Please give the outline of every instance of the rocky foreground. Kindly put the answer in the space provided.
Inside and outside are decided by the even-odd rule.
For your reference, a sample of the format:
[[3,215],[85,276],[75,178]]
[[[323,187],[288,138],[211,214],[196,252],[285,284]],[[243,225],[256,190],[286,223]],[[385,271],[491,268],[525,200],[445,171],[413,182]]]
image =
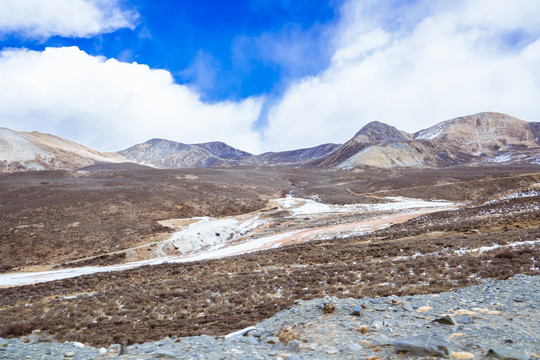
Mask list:
[[48,334],[36,332],[29,336],[15,339],[0,339],[0,359],[105,359],[110,358],[133,359],[356,359],[400,359],[427,356],[461,359],[495,358],[500,359],[529,359],[540,358],[540,276],[517,275],[507,280],[487,281],[479,285],[444,293],[412,296],[347,299],[328,298],[297,302],[295,306],[245,330],[222,337],[202,336],[180,338],[174,337],[152,342],[127,346],[118,344],[99,349],[73,342],[58,343],[50,341]]

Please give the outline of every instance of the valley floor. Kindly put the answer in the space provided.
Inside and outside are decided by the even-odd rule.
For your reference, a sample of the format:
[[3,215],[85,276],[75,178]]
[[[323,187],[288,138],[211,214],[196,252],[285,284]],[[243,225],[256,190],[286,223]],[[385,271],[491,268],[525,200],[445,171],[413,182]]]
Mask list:
[[[181,338],[203,334],[219,336],[256,324],[301,301],[329,297],[361,299],[394,295],[404,296],[452,291],[479,283],[486,279],[507,279],[517,274],[540,275],[540,171],[536,168],[483,167],[466,169],[364,173],[337,173],[317,175],[306,170],[264,170],[281,186],[262,188],[258,194],[267,193],[270,198],[285,198],[292,189],[295,197],[307,199],[318,194],[322,203],[350,206],[355,203],[388,204],[387,196],[429,199],[445,199],[455,202],[467,202],[464,206],[429,213],[367,233],[356,232],[229,257],[139,267],[123,271],[98,273],[38,284],[0,289],[0,338],[25,336],[38,329],[60,341],[75,341],[100,347],[120,343],[124,338],[131,344],[163,339],[168,336]],[[199,213],[177,216],[164,212],[161,219],[232,216],[260,211],[270,205],[268,198],[255,209],[249,207],[235,214]],[[284,214],[278,208],[269,218],[281,222],[303,206],[298,205]],[[284,232],[294,232],[311,225],[309,216],[299,214],[301,222]],[[232,200],[234,204],[243,199],[251,199],[253,206],[260,200],[248,191],[245,198]],[[11,219],[18,210],[15,203],[4,202],[1,206],[12,209]],[[160,233],[171,237],[174,232],[160,224]],[[207,186],[210,192],[221,186],[212,180]],[[62,197],[63,191],[51,189],[50,196]],[[27,190],[19,182],[19,196]],[[324,226],[333,226],[334,217]],[[109,183],[112,175],[103,175]],[[269,183],[258,178],[262,185]]]

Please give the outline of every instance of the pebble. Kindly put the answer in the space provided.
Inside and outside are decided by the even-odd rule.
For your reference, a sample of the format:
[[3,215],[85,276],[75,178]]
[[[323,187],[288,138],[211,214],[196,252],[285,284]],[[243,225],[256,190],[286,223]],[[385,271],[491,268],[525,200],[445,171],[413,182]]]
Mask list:
[[[405,340],[416,337],[424,340],[429,339],[424,351],[439,357],[462,359],[482,358],[528,360],[540,353],[540,307],[540,276],[517,275],[505,281],[486,281],[480,285],[439,294],[435,297],[424,295],[383,298],[340,299],[332,298],[299,301],[291,309],[283,311],[253,327],[227,338],[204,335],[179,339],[174,337],[146,343],[126,346],[124,355],[119,356],[121,345],[115,344],[105,348],[94,348],[85,344],[67,342],[61,343],[46,341],[40,333],[37,343],[30,340],[31,335],[24,338],[0,339],[0,359],[32,359],[55,360],[61,359],[88,360],[92,359],[101,360],[117,358],[122,360],[179,359],[236,359],[240,360],[271,359],[341,359],[360,358],[373,359],[400,358],[398,352]],[[295,337],[285,346],[279,339],[279,331],[287,327],[294,331]],[[447,325],[432,321],[446,317],[455,319],[456,325]],[[360,315],[351,316],[351,312],[357,305],[363,309]],[[432,309],[422,312],[416,312],[426,305]],[[416,350],[407,350],[406,356],[411,356]]]

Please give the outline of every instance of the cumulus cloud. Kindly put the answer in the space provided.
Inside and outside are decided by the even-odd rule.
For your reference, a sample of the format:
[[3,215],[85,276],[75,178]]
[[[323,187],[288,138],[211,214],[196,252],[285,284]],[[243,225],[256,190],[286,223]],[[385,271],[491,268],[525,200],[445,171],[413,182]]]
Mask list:
[[261,99],[249,98],[239,102],[222,102],[208,104],[201,101],[198,94],[186,86],[175,84],[170,73],[163,70],[152,70],[146,65],[122,63],[117,60],[91,56],[75,47],[61,48],[47,48],[44,52],[16,49],[0,51],[0,115],[3,126],[17,130],[34,130],[62,136],[102,151],[119,150],[154,137],[164,138],[187,143],[193,143],[220,140],[248,151],[258,152],[260,143],[259,134],[251,130],[258,117],[261,106]]
[[280,150],[311,146],[326,142],[344,142],[368,122],[375,120],[385,122],[407,131],[413,132],[450,118],[482,111],[500,111],[532,121],[540,120],[540,70],[540,25],[536,16],[540,11],[540,2],[533,0],[521,0],[510,3],[503,0],[439,1],[414,1],[402,6],[394,1],[351,1],[343,5],[341,22],[334,41],[336,49],[329,68],[317,75],[305,78],[291,85],[279,103],[272,107],[268,113],[268,125],[264,134],[266,146],[275,150]]
[[67,37],[90,37],[97,34],[111,32],[121,28],[133,28],[138,17],[138,12],[121,8],[118,0],[1,0],[0,5],[0,35],[13,34],[26,38],[35,38],[43,40],[56,35]]

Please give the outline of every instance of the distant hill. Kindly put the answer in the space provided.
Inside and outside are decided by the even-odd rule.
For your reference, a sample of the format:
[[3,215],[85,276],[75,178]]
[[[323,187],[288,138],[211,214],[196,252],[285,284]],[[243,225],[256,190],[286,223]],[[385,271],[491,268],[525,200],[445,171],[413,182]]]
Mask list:
[[325,144],[310,148],[279,152],[270,152],[259,155],[253,155],[218,141],[190,145],[163,139],[152,139],[116,153],[102,153],[62,138],[36,132],[29,133],[0,128],[0,172],[61,169],[110,169],[133,168],[129,163],[158,168],[183,168],[241,166],[308,166],[312,167],[350,169],[358,167],[445,167],[463,164],[500,163],[540,163],[540,123],[524,121],[502,113],[487,112],[448,120],[413,134],[406,133],[384,123],[375,121],[366,125],[344,144]]
[[119,163],[125,161],[122,156],[116,154],[102,153],[68,140],[52,135],[35,132],[19,132],[4,128],[0,128],[0,172],[6,172],[36,170],[71,169],[75,169],[95,164],[100,162],[107,163]]
[[464,164],[498,162],[502,163],[519,162],[540,162],[540,124],[527,122],[504,114],[487,112],[448,120],[414,134],[406,133],[383,123],[373,122],[366,125],[352,138],[331,154],[314,162],[314,165],[324,167],[352,168],[362,166],[385,167],[443,167]]
[[144,143],[135,145],[117,153],[136,163],[157,168],[178,168],[201,167],[214,167],[238,164],[235,153],[244,153],[223,143],[218,143],[190,145],[163,139],[152,139]]
[[304,165],[311,161],[322,158],[329,155],[342,146],[338,144],[324,144],[315,147],[279,152],[269,152],[247,158],[241,164],[248,165]]

